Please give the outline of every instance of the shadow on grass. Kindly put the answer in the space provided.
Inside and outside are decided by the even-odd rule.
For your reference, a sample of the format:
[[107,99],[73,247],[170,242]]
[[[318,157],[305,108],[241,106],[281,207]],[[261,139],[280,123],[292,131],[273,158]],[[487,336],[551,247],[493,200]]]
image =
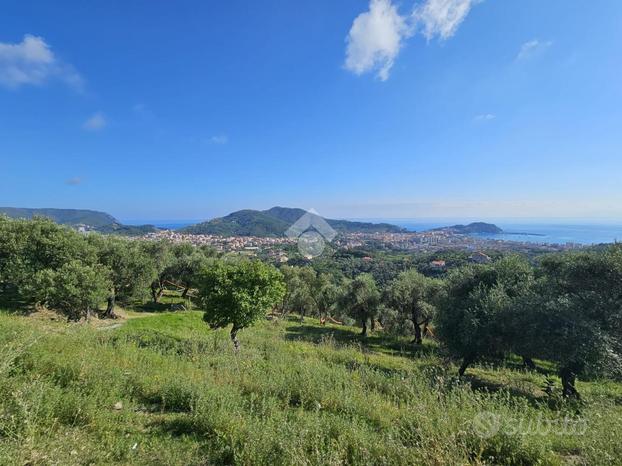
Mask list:
[[157,303],[153,302],[153,300],[146,302],[136,302],[131,305],[130,309],[136,312],[161,313],[175,311],[182,311],[194,309],[194,304],[191,299],[186,298],[182,298],[179,294],[175,293],[167,292],[167,294],[163,295]]
[[209,429],[205,430],[204,426],[199,425],[193,420],[191,416],[177,413],[173,415],[154,420],[148,424],[150,427],[155,428],[167,434],[174,436],[195,436],[203,438],[213,433]]
[[[508,392],[513,397],[527,400],[529,404],[539,409],[549,401],[548,397],[543,393],[540,387],[533,385],[533,390],[524,389],[501,382],[492,381],[472,374],[467,375],[463,376],[464,380],[470,384],[471,388],[475,391],[479,391],[491,393],[502,391]],[[542,394],[536,394],[538,390]]]
[[360,345],[363,350],[391,355],[397,355],[409,357],[419,357],[437,354],[437,348],[429,342],[426,342],[422,345],[416,345],[406,340],[380,333],[372,333],[367,336],[363,336],[348,329],[329,325],[322,327],[298,323],[298,324],[287,326],[285,338],[292,341],[304,341],[318,344],[330,338],[340,345]]
[[183,304],[175,304],[167,302],[161,302],[155,303],[151,301],[144,303],[135,303],[131,305],[131,309],[136,312],[161,313],[165,312],[169,312],[173,310],[184,310],[176,307]]
[[20,296],[16,289],[10,286],[4,286],[0,285],[0,309],[7,312],[16,314],[27,315],[33,312],[34,308]]

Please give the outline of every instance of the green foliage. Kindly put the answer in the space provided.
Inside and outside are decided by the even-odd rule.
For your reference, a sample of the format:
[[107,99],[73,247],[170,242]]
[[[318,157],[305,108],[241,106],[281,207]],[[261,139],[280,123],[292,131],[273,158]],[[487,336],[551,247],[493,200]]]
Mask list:
[[525,353],[557,362],[562,369],[578,375],[622,377],[622,246],[614,245],[601,252],[583,252],[548,256],[542,260],[538,281],[532,292],[520,303],[517,324],[523,329],[523,337],[514,345]]
[[390,283],[385,296],[387,304],[398,312],[402,319],[408,319],[412,322],[415,334],[416,341],[417,345],[422,343],[422,331],[421,326],[427,326],[432,320],[436,313],[436,301],[440,292],[441,282],[425,276],[414,269],[400,273],[398,277]]
[[168,280],[172,281],[188,288],[197,286],[202,270],[206,268],[209,262],[206,252],[187,243],[177,244],[172,246],[172,256],[162,273],[162,278]]
[[32,293],[36,289],[33,279],[37,273],[47,270],[55,271],[59,269],[70,261],[77,260],[86,265],[93,265],[97,263],[96,250],[88,244],[83,236],[65,227],[59,226],[50,220],[39,218],[32,220],[9,220],[5,218],[0,220],[0,280],[4,287],[12,287],[25,299],[34,300]]
[[158,276],[158,256],[151,256],[141,243],[113,236],[100,236],[90,235],[89,239],[96,247],[100,263],[108,267],[112,272],[111,276],[114,293],[114,298],[126,303],[133,299],[143,299],[147,294],[149,286]]
[[99,304],[106,299],[112,284],[109,278],[110,270],[99,264],[93,266],[85,265],[77,259],[64,264],[56,270],[45,269],[36,273],[31,284],[33,296],[37,296],[39,302],[59,311],[72,319],[77,320],[89,314],[91,310],[97,309]]
[[313,295],[312,286],[317,277],[315,271],[309,267],[303,267],[284,265],[279,269],[283,276],[285,287],[285,292],[280,307],[281,313],[296,312],[303,316],[313,311],[315,303]]
[[262,317],[282,300],[285,292],[285,286],[282,275],[276,268],[258,261],[250,261],[243,260],[234,262],[218,261],[202,272],[199,284],[199,302],[204,312],[204,320],[212,328],[221,328],[233,324],[232,337],[237,348],[237,341],[235,337],[237,331],[249,326]]
[[533,282],[533,269],[524,259],[517,256],[511,256],[502,259],[491,265],[468,266],[451,272],[447,278],[444,292],[439,304],[439,309],[436,324],[437,335],[452,354],[464,359],[463,371],[470,362],[479,357],[496,357],[511,349],[512,343],[516,339],[518,330],[512,324],[516,301],[528,293]]
[[343,293],[340,297],[340,307],[352,318],[361,323],[363,336],[367,334],[367,321],[376,317],[380,304],[381,295],[373,278],[370,274],[361,274],[353,280],[346,282]]
[[317,273],[311,282],[311,298],[314,302],[315,308],[319,316],[328,316],[336,309],[340,291],[338,287],[334,283],[332,278],[329,274],[323,273]]
[[[321,327],[310,317],[304,326],[291,321],[262,322],[247,331],[245,352],[236,355],[229,349],[226,331],[208,331],[197,311],[131,319],[122,328],[100,331],[87,326],[0,315],[0,464],[62,464],[203,465],[208,464],[255,465],[442,465],[491,464],[500,465],[619,464],[622,451],[618,433],[622,430],[622,384],[601,381],[581,383],[587,403],[579,417],[571,415],[588,426],[582,435],[566,435],[546,425],[561,420],[567,413],[547,409],[540,387],[545,376],[507,369],[478,367],[473,373],[489,388],[503,382],[510,390],[478,390],[450,375],[454,369],[432,351],[413,359],[392,351],[388,338],[371,347],[374,338],[360,339],[350,327]],[[483,412],[500,419],[500,432],[489,436],[479,436],[476,419]],[[530,432],[513,431],[519,419]],[[316,333],[334,334],[315,343]],[[532,430],[536,425],[544,426],[540,434]]]

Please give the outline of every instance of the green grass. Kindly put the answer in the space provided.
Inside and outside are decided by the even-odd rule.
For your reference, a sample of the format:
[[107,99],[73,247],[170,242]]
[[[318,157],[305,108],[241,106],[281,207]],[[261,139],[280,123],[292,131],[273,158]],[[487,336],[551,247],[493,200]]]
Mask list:
[[[143,464],[148,465],[258,464],[327,465],[350,464],[622,464],[622,385],[611,382],[579,382],[586,403],[577,407],[558,403],[543,391],[547,374],[521,371],[511,360],[504,366],[475,366],[461,382],[455,376],[456,368],[443,359],[432,342],[415,352],[407,340],[375,335],[363,340],[353,328],[320,325],[314,319],[266,321],[240,333],[242,350],[235,355],[226,331],[212,331],[202,322],[200,312],[143,314],[116,329],[102,330],[86,324],[75,324],[0,313],[0,464]],[[510,432],[514,418],[534,422],[560,419],[567,414],[583,419],[587,428],[583,435],[562,435],[556,432],[527,435]],[[484,411],[500,416],[503,431],[485,439],[478,435],[474,418]]]

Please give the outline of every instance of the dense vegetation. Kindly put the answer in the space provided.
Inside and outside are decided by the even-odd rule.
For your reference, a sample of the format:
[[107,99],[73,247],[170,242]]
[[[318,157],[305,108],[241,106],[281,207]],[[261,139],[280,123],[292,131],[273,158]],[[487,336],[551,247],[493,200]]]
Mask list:
[[[198,311],[144,316],[135,312],[122,328],[69,325],[37,316],[26,318],[0,315],[0,464],[87,464],[188,465],[223,464],[319,465],[484,464],[618,464],[622,453],[618,436],[622,428],[622,385],[604,381],[580,383],[586,406],[560,404],[546,389],[553,374],[543,365],[538,372],[525,372],[509,361],[501,366],[479,366],[461,381],[429,342],[419,352],[412,351],[409,341],[375,334],[363,339],[347,326],[320,326],[316,319],[263,321],[245,332],[242,351],[232,352],[227,330],[209,330]],[[499,431],[488,433],[481,414],[500,417]],[[516,431],[520,421],[525,432]]]
[[[0,309],[27,314],[47,306],[74,321],[123,317],[103,333],[97,329],[106,320],[92,320],[92,325],[63,324],[34,317],[0,317],[0,454],[18,463],[66,462],[73,455],[78,463],[135,462],[139,464],[269,463],[288,464],[406,464],[431,463],[554,464],[572,456],[580,463],[615,464],[622,453],[610,434],[620,427],[622,360],[622,245],[544,257],[531,261],[519,256],[496,257],[489,265],[467,264],[459,253],[446,276],[426,275],[417,259],[377,262],[368,273],[358,267],[370,261],[337,255],[314,263],[279,267],[234,256],[219,257],[212,249],[75,232],[45,219],[15,220],[0,218]],[[567,437],[551,431],[537,437],[499,426],[477,416],[493,414],[497,423],[515,419],[588,422],[589,432]],[[194,308],[200,311],[132,319],[144,311],[187,310]],[[168,450],[158,457],[155,446],[163,442]],[[227,345],[223,331],[228,331],[236,352]],[[53,448],[53,436],[67,437]],[[245,328],[240,351],[237,334]],[[140,438],[132,444],[122,438]]]
[[[193,234],[206,234],[228,236],[236,236],[281,237],[297,221],[306,214],[306,210],[294,208],[274,207],[264,211],[257,211],[248,209],[234,212],[224,217],[215,219],[187,227],[180,231]],[[399,232],[403,230],[399,227],[382,223],[377,224],[364,222],[355,222],[343,220],[334,220],[326,219],[327,223],[335,230],[339,232]]]

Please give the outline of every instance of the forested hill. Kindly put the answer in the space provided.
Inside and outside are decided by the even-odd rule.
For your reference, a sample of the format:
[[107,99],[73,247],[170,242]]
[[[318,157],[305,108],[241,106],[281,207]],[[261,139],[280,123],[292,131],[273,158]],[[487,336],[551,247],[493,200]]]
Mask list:
[[[297,208],[275,207],[264,211],[250,210],[241,210],[230,214],[224,217],[218,218],[184,228],[182,232],[193,234],[208,234],[226,236],[265,236],[274,237],[281,236],[300,218],[305,214],[305,210]],[[373,223],[326,219],[327,223],[338,232],[364,232],[368,233],[379,232],[391,232],[395,233],[405,231],[397,226],[384,223]]]
[[158,230],[157,228],[151,225],[131,226],[122,224],[110,214],[103,212],[90,210],[70,209],[40,208],[26,208],[0,207],[0,215],[5,215],[11,218],[20,219],[31,219],[36,216],[48,218],[59,224],[75,227],[85,227],[89,230],[93,230],[103,233],[113,233],[127,235],[139,235]]
[[481,222],[476,222],[466,225],[455,225],[447,227],[437,228],[433,231],[447,231],[458,234],[498,234],[503,233],[503,230],[497,226],[493,224]]

